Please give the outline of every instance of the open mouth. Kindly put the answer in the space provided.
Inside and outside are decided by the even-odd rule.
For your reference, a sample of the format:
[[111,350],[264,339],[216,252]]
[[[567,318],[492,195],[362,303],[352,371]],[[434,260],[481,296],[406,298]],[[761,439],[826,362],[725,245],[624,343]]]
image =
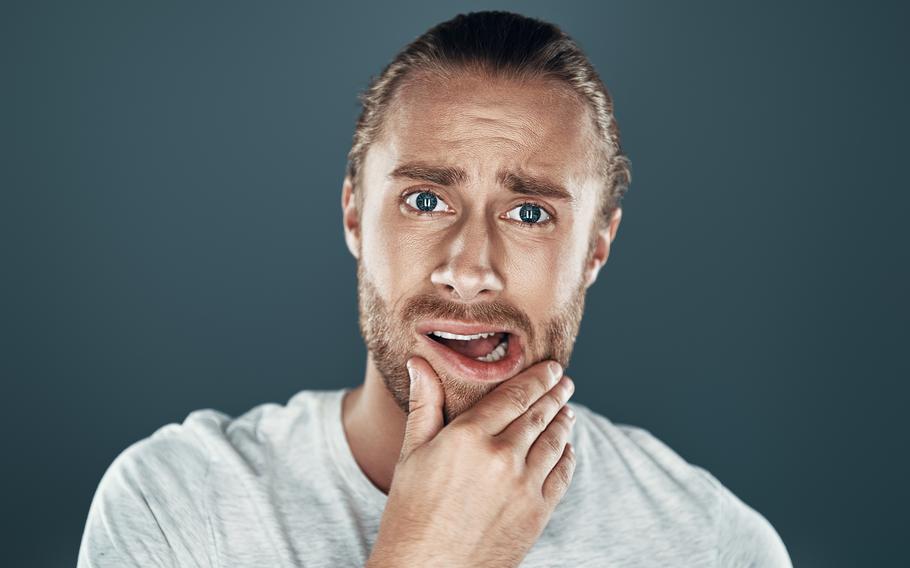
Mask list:
[[504,358],[508,351],[508,332],[487,332],[470,335],[462,335],[439,330],[435,330],[427,334],[430,338],[456,352],[479,361],[490,363],[496,362]]
[[441,364],[448,368],[453,377],[483,381],[503,381],[519,371],[523,362],[523,348],[521,336],[513,330],[491,327],[481,324],[438,320],[419,324],[416,331],[424,339],[421,343],[431,351],[430,363],[434,365]]

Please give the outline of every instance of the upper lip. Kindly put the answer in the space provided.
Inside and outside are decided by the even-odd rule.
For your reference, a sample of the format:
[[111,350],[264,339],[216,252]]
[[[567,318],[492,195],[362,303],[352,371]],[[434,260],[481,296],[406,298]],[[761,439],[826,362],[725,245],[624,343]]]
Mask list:
[[514,335],[519,335],[518,330],[506,325],[467,322],[454,320],[424,320],[417,324],[416,331],[424,336],[434,331],[444,331],[461,335],[470,335],[488,332],[505,332]]

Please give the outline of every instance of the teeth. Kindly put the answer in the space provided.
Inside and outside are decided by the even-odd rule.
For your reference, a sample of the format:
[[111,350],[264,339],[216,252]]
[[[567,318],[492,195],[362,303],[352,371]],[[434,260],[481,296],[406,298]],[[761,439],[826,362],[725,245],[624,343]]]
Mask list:
[[476,359],[483,362],[496,362],[504,357],[507,349],[507,341],[502,341],[495,349],[485,356],[481,357],[477,357]]
[[464,340],[462,341],[479,339],[486,338],[492,336],[496,334],[496,332],[481,333],[472,335],[462,335],[441,331],[431,331],[432,334],[442,338],[449,339]]

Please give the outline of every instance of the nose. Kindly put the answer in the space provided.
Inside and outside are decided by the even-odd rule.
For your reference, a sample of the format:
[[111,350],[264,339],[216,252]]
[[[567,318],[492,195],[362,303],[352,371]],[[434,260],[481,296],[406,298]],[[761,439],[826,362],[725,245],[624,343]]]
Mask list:
[[503,281],[493,264],[493,256],[495,244],[492,240],[493,235],[482,218],[472,221],[468,220],[453,228],[454,233],[446,244],[446,260],[431,273],[431,282],[444,293],[444,297],[460,301],[488,300],[498,295],[503,289]]

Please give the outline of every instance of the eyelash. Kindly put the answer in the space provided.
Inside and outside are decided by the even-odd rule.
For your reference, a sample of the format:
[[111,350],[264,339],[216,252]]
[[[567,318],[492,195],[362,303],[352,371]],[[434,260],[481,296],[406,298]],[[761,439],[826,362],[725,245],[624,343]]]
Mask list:
[[[508,218],[504,219],[522,227],[534,230],[545,228],[552,224],[557,216],[546,207],[538,203],[530,201],[526,201],[517,205],[510,210],[527,205],[532,205],[538,207],[547,214],[548,220],[538,223],[528,223]],[[446,202],[435,192],[427,190],[409,190],[401,195],[401,203],[405,205],[411,212],[420,215],[436,216],[448,213],[444,211],[434,212],[436,211],[423,211],[415,208],[407,203],[407,198],[415,194],[429,193],[435,196],[444,203]]]

